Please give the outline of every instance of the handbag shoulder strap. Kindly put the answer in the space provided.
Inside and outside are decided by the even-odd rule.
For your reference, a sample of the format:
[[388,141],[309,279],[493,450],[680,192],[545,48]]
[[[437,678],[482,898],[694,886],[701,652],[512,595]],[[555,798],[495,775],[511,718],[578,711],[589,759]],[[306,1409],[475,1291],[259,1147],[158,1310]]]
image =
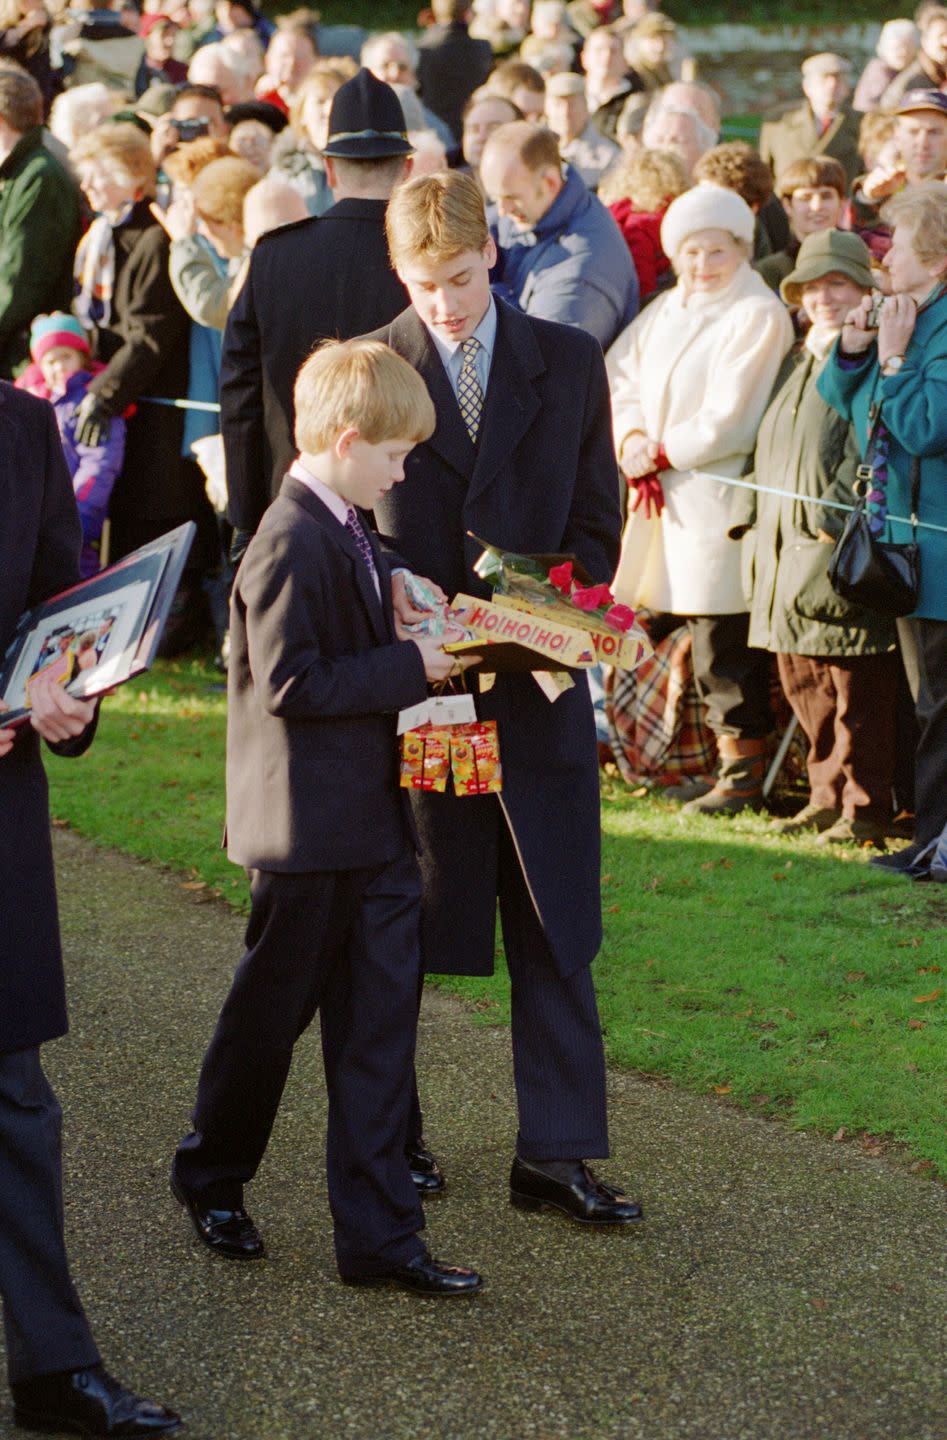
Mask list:
[[[911,512],[912,537],[916,539],[917,520],[920,492],[921,464],[920,457],[911,455],[911,496],[910,500]],[[874,412],[866,445],[863,464],[870,467],[873,463],[873,453],[882,419],[882,401],[875,402]]]
[[877,440],[882,418],[882,400],[873,401],[869,410],[870,426],[864,452],[864,464],[872,464],[874,450]]
[[911,514],[912,538],[916,540],[920,491],[921,463],[920,456],[911,456]]

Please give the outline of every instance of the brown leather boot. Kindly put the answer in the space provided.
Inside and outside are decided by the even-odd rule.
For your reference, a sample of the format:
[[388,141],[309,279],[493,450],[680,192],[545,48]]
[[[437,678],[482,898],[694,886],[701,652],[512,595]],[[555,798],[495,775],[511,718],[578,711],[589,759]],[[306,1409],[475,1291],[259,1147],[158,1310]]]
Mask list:
[[681,814],[735,814],[747,809],[759,811],[763,804],[762,784],[765,774],[766,741],[762,739],[742,739],[723,735],[718,737],[719,763],[715,785],[706,795],[695,798],[682,807]]

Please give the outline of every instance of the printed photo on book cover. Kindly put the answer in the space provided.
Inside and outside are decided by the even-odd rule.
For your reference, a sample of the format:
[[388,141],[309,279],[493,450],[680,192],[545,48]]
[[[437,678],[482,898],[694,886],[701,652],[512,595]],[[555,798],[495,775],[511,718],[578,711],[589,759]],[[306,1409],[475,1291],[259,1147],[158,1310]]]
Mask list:
[[31,708],[30,687],[40,675],[50,676],[78,697],[99,693],[126,674],[129,645],[133,650],[137,637],[137,623],[152,587],[139,581],[92,600],[81,601],[51,616],[48,626],[40,626],[30,635],[19,656],[5,696],[10,709]]

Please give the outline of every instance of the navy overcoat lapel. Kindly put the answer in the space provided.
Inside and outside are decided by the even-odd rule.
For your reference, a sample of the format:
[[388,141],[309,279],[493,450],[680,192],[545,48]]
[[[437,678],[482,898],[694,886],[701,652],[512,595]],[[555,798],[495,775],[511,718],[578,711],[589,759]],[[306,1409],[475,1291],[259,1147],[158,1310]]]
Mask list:
[[541,405],[533,380],[545,371],[545,365],[528,319],[499,299],[496,303],[498,314],[497,337],[488,381],[479,436],[479,446],[468,492],[468,504],[486,490],[512,455],[540,411]]
[[[373,580],[354,540],[345,526],[340,524],[318,497],[307,486],[288,474],[283,481],[281,493],[297,502],[321,525],[331,540],[351,558],[356,586],[369,617],[374,633],[380,644],[390,643],[393,633],[389,626],[390,595],[386,610],[385,599],[387,567],[382,568],[377,547],[372,544],[382,595],[380,602]],[[363,528],[370,535],[370,525],[363,520]]]

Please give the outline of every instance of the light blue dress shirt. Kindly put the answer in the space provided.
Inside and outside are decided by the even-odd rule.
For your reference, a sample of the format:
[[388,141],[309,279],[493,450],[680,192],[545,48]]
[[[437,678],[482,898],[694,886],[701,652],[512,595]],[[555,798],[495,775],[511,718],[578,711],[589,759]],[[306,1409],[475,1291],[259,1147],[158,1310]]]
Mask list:
[[[495,300],[491,297],[488,307],[473,335],[480,343],[475,362],[481,390],[485,397],[495,345],[498,319]],[[453,391],[457,395],[463,362],[462,341],[449,342],[428,327],[428,333],[447,372]]]

